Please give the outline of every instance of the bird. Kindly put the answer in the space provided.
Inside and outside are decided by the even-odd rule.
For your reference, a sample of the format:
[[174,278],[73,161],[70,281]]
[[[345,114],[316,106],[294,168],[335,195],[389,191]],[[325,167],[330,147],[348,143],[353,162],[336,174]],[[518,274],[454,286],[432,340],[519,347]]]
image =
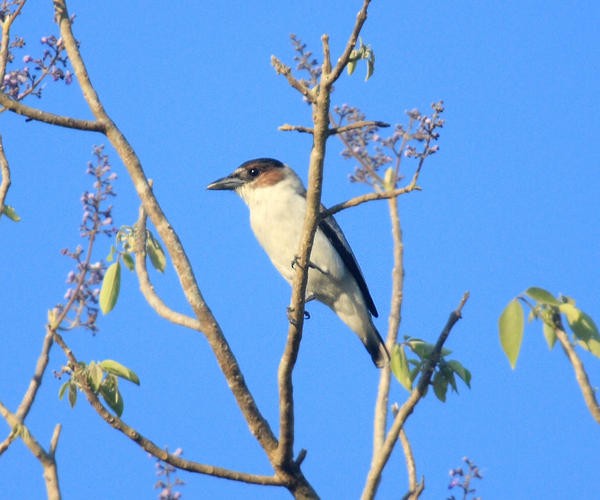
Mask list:
[[[275,267],[291,286],[306,210],[306,190],[300,178],[293,169],[280,161],[272,158],[256,158],[243,163],[230,174],[207,185],[208,190],[230,190],[236,192],[248,206],[251,226],[255,236]],[[377,317],[378,313],[360,268],[348,242],[333,216],[329,215],[319,220],[310,257],[305,303],[315,299],[325,304],[359,337],[377,367],[382,368],[389,362],[389,354],[382,338],[373,323],[372,317]]]

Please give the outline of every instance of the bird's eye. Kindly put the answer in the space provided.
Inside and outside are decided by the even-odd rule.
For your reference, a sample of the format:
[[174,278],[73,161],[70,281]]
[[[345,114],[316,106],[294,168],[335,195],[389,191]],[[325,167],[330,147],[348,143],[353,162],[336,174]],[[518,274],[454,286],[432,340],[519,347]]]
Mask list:
[[251,168],[248,170],[248,174],[252,177],[257,177],[259,174],[259,169],[257,168]]

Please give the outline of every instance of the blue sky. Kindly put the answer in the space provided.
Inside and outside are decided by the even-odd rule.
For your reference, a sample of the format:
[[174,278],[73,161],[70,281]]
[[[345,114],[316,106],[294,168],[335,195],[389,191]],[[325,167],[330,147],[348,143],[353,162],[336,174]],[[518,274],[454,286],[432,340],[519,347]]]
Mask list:
[[[427,162],[420,181],[423,190],[400,200],[406,250],[406,284],[401,333],[434,341],[465,289],[472,295],[447,345],[473,375],[472,388],[450,395],[445,405],[428,396],[409,420],[407,430],[426,489],[423,498],[446,498],[449,470],[469,455],[484,471],[477,490],[483,498],[597,498],[600,485],[597,466],[600,432],[586,409],[569,364],[558,348],[549,352],[537,323],[528,327],[516,371],[511,371],[498,342],[497,318],[508,301],[532,284],[577,298],[578,305],[600,322],[600,219],[598,207],[600,48],[597,30],[600,8],[596,2],[374,2],[362,37],[376,53],[376,74],[365,84],[362,69],[337,83],[332,103],[357,105],[371,118],[395,123],[404,120],[404,111],[443,99],[447,105],[439,152]],[[93,81],[108,111],[138,152],[166,214],[183,241],[206,300],[220,322],[261,409],[274,425],[277,420],[276,371],[285,340],[289,287],[275,271],[250,232],[245,205],[231,193],[207,192],[205,186],[249,158],[271,155],[291,165],[305,178],[310,137],[276,131],[282,123],[309,125],[310,110],[268,64],[272,53],[291,64],[290,32],[298,35],[318,56],[320,35],[329,32],[334,56],[344,45],[361,2],[342,0],[327,2],[177,2],[152,9],[146,2],[70,2],[70,10],[77,14],[75,29]],[[53,128],[4,113],[0,125],[14,180],[8,200],[24,219],[18,225],[0,220],[0,301],[3,305],[0,400],[14,410],[26,388],[40,348],[47,310],[62,299],[70,263],[58,251],[79,244],[80,194],[90,186],[84,168],[101,136]],[[183,447],[185,458],[257,473],[270,474],[269,464],[249,433],[203,337],[160,321],[140,296],[135,276],[127,274],[116,310],[100,321],[101,332],[94,338],[84,331],[69,333],[66,338],[81,360],[117,359],[138,372],[142,387],[124,386],[125,420],[162,446]],[[360,494],[370,459],[372,410],[378,375],[359,342],[328,309],[312,302],[295,377],[297,447],[309,450],[302,469],[323,498],[355,498]],[[61,353],[54,349],[43,388],[27,422],[35,436],[46,444],[57,421],[64,424],[57,455],[63,495],[69,499],[154,498],[154,462],[125,438],[106,426],[82,399],[73,410],[56,396],[60,383],[50,374],[65,362]],[[391,248],[385,203],[378,202],[344,212],[337,217],[358,258],[380,313],[377,325],[383,332],[389,309]],[[4,497],[41,498],[44,492],[40,466],[20,442],[1,457],[0,480]],[[287,492],[182,473],[184,498],[288,498]],[[367,187],[346,182],[354,164],[340,158],[341,143],[328,143],[323,200],[327,206],[365,192]],[[21,55],[41,53],[38,38],[53,32],[51,2],[31,2],[13,29],[29,42]],[[76,86],[48,85],[43,100],[28,103],[83,118],[90,117]],[[139,206],[122,166],[111,153],[116,173],[115,224],[132,224]],[[379,498],[398,498],[406,491],[405,468],[400,453],[395,453],[384,476]],[[171,306],[189,313],[172,267],[162,276],[152,276],[157,290]],[[600,383],[600,361],[581,354],[593,384]],[[390,398],[401,403],[408,394],[397,385]],[[108,255],[109,239],[100,243],[97,258]]]

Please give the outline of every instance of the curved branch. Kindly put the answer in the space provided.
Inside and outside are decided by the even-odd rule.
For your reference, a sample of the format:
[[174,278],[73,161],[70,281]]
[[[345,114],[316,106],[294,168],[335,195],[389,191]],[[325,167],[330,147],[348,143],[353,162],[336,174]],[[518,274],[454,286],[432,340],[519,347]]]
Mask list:
[[260,412],[248,387],[235,357],[217,322],[201,294],[190,263],[179,237],[167,219],[152,191],[139,159],[135,152],[125,137],[107,114],[92,84],[72,31],[65,0],[53,0],[57,20],[66,50],[86,101],[97,120],[104,125],[104,132],[119,155],[132,181],[146,212],[166,246],[179,279],[185,296],[200,323],[201,329],[215,354],[216,359],[245,418],[252,433],[268,454],[277,447],[277,441],[267,421]]
[[135,226],[136,230],[135,235],[135,269],[141,291],[145,299],[158,315],[175,324],[197,331],[201,331],[201,324],[197,319],[175,311],[168,307],[156,293],[150,279],[147,268],[146,255],[146,215],[142,205],[140,206],[138,219]]
[[12,112],[24,116],[29,119],[38,121],[53,125],[74,129],[86,131],[105,132],[105,126],[98,121],[84,120],[55,114],[31,107],[12,99],[4,93],[0,91],[0,105]]
[[[177,455],[172,454],[163,449],[158,447],[155,443],[127,424],[119,417],[109,412],[104,406],[84,379],[79,378],[77,385],[83,392],[91,405],[105,422],[122,433],[152,455],[157,458],[178,468],[189,471],[247,483],[267,485],[284,485],[277,477],[250,474],[196,462],[184,459]],[[63,350],[68,359],[71,366],[78,366],[78,360],[61,335],[55,332],[54,340]]]
[[600,424],[600,407],[596,398],[595,391],[590,382],[583,364],[569,340],[569,338],[564,329],[555,326],[555,334],[573,367],[577,382],[581,390],[585,402],[593,418]]

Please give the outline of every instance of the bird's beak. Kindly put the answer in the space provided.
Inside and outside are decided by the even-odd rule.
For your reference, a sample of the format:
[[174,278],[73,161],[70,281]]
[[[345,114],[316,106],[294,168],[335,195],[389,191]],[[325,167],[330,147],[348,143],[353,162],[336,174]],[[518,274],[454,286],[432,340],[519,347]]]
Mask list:
[[207,186],[207,189],[212,190],[235,190],[245,183],[239,178],[231,175],[226,177],[219,179],[213,182]]

